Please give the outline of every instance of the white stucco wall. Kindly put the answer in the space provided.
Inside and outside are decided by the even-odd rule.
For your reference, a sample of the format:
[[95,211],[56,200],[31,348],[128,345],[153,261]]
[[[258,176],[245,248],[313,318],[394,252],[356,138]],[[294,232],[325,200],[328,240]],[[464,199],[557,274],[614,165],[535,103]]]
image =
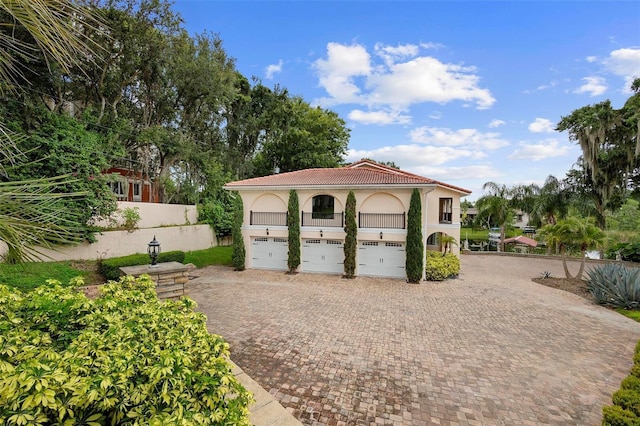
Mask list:
[[[137,228],[153,228],[163,226],[167,226],[188,225],[197,223],[197,209],[195,205],[169,204],[156,203],[136,202],[118,201],[118,210],[122,211],[127,208],[137,208],[141,218]],[[110,226],[108,219],[96,222],[96,226],[106,228]],[[116,221],[120,219],[116,212]]]
[[[217,245],[215,234],[209,225],[192,225],[186,226],[168,227],[136,230],[130,233],[126,231],[108,231],[96,235],[98,242],[91,244],[86,242],[76,246],[63,246],[57,251],[46,249],[41,250],[48,258],[43,257],[42,261],[85,260],[95,260],[99,258],[111,258],[146,252],[148,244],[155,236],[160,243],[162,252],[177,250],[188,251],[206,249]],[[0,256],[6,252],[6,245],[0,242]]]
[[[423,242],[432,232],[442,232],[452,236],[460,242],[460,193],[441,187],[422,189],[423,228]],[[250,225],[250,212],[287,212],[289,189],[281,190],[240,190],[244,207],[244,219],[243,234],[245,246],[251,248],[251,237],[267,237],[267,228],[270,237],[288,238],[287,226],[276,226]],[[354,191],[356,198],[356,212],[371,213],[397,213],[408,212],[413,188],[395,188],[387,190],[368,188],[360,188]],[[349,189],[302,189],[297,190],[301,212],[312,212],[312,198],[317,195],[326,194],[334,197],[335,212],[343,212]],[[381,241],[406,242],[406,229],[368,229],[358,229],[358,240],[380,240],[380,232],[384,233]],[[301,228],[301,238],[315,238],[344,239],[345,235],[342,227],[322,227],[306,226]],[[439,224],[439,202],[440,198],[453,198],[452,224]],[[251,256],[247,256],[246,267],[251,268]],[[452,252],[459,256],[459,247],[453,246]]]

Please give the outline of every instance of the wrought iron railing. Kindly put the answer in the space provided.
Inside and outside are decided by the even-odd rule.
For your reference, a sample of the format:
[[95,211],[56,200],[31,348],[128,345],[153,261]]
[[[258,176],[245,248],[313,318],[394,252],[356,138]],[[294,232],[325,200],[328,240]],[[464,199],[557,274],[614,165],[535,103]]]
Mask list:
[[287,212],[258,212],[250,211],[250,225],[256,225],[279,226],[287,226]]
[[365,213],[359,212],[358,219],[358,224],[359,228],[370,228],[393,229],[406,229],[406,217],[405,213]]
[[325,227],[344,227],[344,216],[343,212],[335,213],[331,213],[319,212],[321,213],[302,212],[302,226]]

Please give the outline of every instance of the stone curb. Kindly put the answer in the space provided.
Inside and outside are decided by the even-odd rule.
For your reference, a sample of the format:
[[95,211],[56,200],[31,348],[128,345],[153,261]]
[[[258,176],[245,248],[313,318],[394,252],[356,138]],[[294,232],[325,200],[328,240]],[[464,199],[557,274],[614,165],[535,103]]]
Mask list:
[[232,366],[232,372],[243,386],[254,395],[255,401],[250,407],[250,420],[253,425],[258,426],[298,426],[303,424],[299,421],[280,404],[265,390],[232,361],[228,360]]

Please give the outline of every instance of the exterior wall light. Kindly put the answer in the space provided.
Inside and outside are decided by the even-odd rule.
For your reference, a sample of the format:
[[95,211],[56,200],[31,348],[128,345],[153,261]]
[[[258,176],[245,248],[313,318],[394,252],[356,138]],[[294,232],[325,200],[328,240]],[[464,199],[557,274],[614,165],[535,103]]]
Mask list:
[[380,238],[382,241],[383,237],[383,233],[381,230],[380,234]]
[[269,230],[270,229],[266,228],[266,233],[267,237],[269,234]]
[[151,261],[151,265],[152,267],[157,266],[157,261],[161,251],[160,244],[156,239],[156,238],[155,234],[154,237],[152,241],[148,243],[148,249],[147,251]]
[[323,232],[324,231],[320,230],[320,237],[323,237]]

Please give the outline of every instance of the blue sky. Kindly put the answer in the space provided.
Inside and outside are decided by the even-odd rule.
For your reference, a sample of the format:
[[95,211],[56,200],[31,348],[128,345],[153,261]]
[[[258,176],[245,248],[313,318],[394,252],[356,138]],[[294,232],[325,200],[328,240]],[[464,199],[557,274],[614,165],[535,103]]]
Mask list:
[[482,195],[482,185],[489,180],[510,185],[543,181],[550,174],[562,179],[581,153],[579,147],[568,139],[568,134],[553,131],[560,118],[583,106],[609,99],[618,109],[630,95],[629,87],[634,75],[640,77],[640,1],[587,1],[405,2],[369,1],[234,1],[176,0],[173,8],[181,14],[191,34],[206,31],[219,34],[227,54],[235,59],[237,69],[248,78],[255,76],[268,86],[280,85],[309,102],[337,112],[351,130],[348,162],[365,158],[394,162],[402,169],[472,190],[471,201]]

